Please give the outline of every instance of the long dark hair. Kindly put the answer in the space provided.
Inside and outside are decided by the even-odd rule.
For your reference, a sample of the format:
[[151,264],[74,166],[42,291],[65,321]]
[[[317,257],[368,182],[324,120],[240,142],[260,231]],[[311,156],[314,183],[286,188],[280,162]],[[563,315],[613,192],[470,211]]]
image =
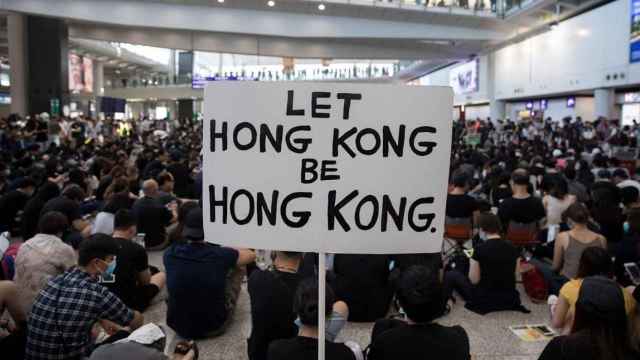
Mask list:
[[629,359],[628,355],[633,352],[633,348],[631,344],[631,338],[627,318],[624,307],[621,307],[614,316],[601,316],[590,311],[578,301],[575,307],[575,316],[572,330],[572,334],[579,332],[583,333],[589,337],[589,342],[593,347],[596,352],[594,358],[605,360],[620,360]]

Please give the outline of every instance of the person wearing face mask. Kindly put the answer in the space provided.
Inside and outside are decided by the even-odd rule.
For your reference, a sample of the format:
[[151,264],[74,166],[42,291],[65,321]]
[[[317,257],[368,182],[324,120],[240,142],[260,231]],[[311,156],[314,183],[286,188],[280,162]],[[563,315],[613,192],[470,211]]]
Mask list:
[[[91,332],[94,324],[99,321],[103,323],[108,322],[113,325],[104,330],[113,337],[122,338],[122,334],[140,327],[144,320],[141,314],[128,308],[121,300],[98,282],[100,278],[105,279],[111,277],[117,265],[115,256],[118,251],[118,244],[112,237],[102,234],[96,234],[80,245],[79,252],[78,266],[50,280],[35,300],[28,322],[28,330],[25,360],[52,359],[81,359],[89,356],[95,347]],[[109,338],[104,342],[112,342],[114,338]]]

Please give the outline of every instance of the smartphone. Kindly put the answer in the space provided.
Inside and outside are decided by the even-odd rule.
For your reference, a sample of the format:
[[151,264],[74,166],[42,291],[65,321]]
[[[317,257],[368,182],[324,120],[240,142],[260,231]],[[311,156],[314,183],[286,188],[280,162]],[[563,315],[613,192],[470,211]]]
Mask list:
[[115,281],[116,278],[114,274],[112,274],[108,276],[100,275],[99,278],[99,282],[104,284],[109,283],[115,283],[116,279]]
[[628,275],[633,284],[637,286],[640,285],[640,267],[635,263],[625,263],[624,266],[626,274]]
[[555,335],[555,332],[549,327],[545,325],[537,325],[532,327],[542,333],[544,336],[551,337]]

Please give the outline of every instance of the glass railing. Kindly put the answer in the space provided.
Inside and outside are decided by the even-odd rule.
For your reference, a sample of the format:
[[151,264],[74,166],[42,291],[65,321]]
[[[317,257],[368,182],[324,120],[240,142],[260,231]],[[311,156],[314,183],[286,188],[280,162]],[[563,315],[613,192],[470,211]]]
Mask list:
[[439,12],[446,11],[459,13],[460,12],[490,14],[494,14],[498,15],[502,14],[502,8],[501,3],[506,0],[304,0],[314,2],[332,4],[330,3],[371,6],[390,8],[399,8],[409,10],[429,11],[430,10]]
[[381,79],[390,79],[411,62],[391,62],[389,63],[332,63],[325,66],[314,64],[297,64],[291,69],[284,69],[282,65],[272,65],[227,67],[220,73],[171,76],[164,75],[141,78],[118,78],[108,79],[105,83],[107,88],[135,88],[181,86],[187,85],[201,88],[208,81],[227,80],[250,81],[361,81]]

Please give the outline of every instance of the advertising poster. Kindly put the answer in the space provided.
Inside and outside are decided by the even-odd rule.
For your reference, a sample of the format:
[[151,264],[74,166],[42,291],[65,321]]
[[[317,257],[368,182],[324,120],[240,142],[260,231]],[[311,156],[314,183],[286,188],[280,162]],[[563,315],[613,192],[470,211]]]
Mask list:
[[630,36],[630,63],[634,63],[640,61],[640,0],[631,0],[631,8],[630,15],[631,13]]
[[477,59],[451,69],[450,74],[450,85],[453,89],[456,95],[472,93],[478,91],[479,87],[478,73],[479,71],[479,64]]

